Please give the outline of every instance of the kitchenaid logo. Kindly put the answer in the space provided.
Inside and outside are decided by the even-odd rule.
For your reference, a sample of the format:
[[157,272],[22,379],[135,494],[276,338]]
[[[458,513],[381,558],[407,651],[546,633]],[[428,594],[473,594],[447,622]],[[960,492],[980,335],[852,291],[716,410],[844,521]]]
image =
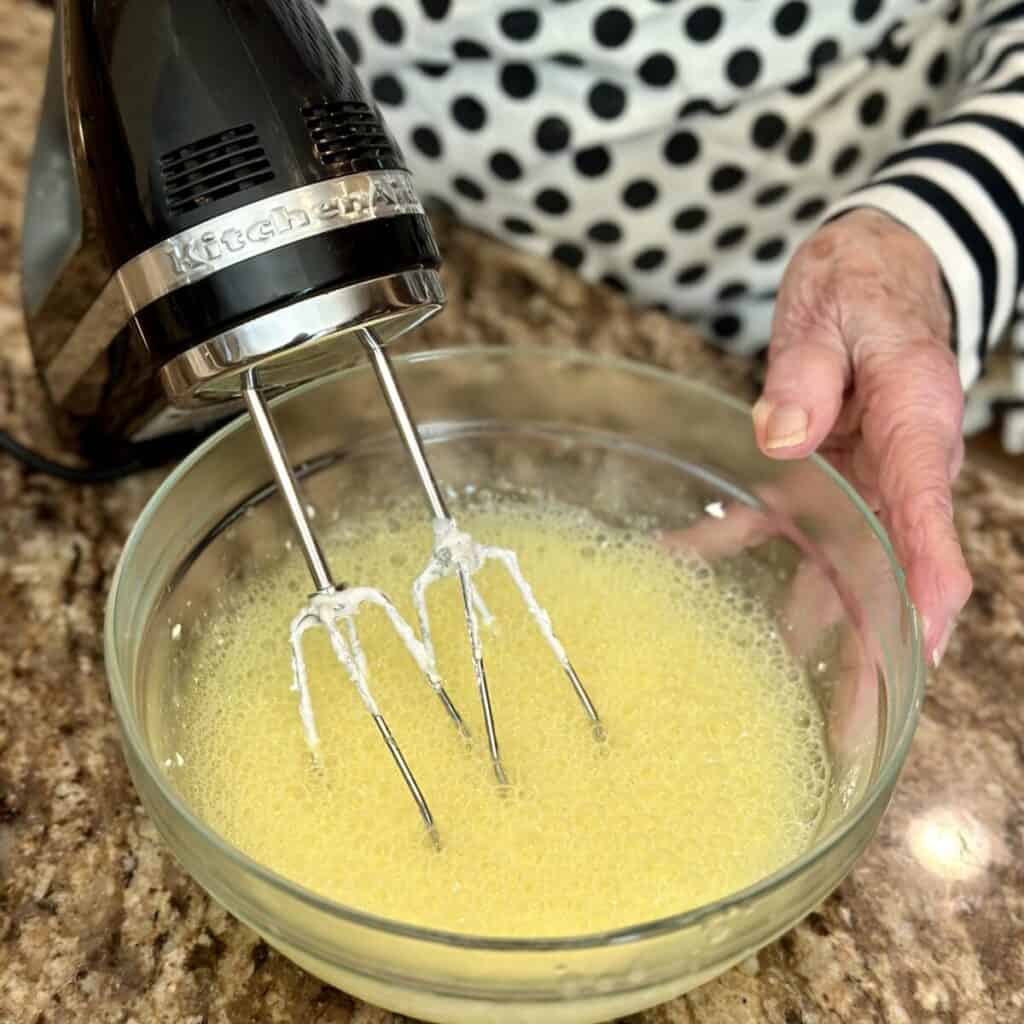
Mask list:
[[243,259],[255,249],[268,249],[333,229],[384,217],[424,212],[407,175],[372,172],[333,181],[317,183],[295,191],[287,202],[263,201],[226,215],[201,228],[186,232],[169,241],[162,249],[174,275],[190,277]]

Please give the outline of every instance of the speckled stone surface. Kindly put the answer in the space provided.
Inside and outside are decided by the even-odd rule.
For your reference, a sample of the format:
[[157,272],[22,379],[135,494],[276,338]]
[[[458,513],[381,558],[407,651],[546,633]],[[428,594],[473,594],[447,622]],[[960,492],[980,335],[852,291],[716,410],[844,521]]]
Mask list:
[[[33,476],[0,458],[0,1024],[397,1024],[397,1018],[331,990],[285,961],[215,905],[175,866],[137,802],[123,763],[99,649],[104,597],[123,538],[161,474],[86,491]],[[674,1003],[631,1019],[630,1024],[839,1024],[926,1022],[1002,1024],[1024,1019],[1024,484],[969,464],[958,489],[959,515],[978,589],[931,687],[909,763],[878,837],[843,886],[810,918],[751,962]],[[420,340],[435,345],[453,336],[466,341],[575,343],[631,355],[694,373],[749,394],[749,368],[708,353],[686,329],[590,290],[559,270],[505,252],[468,233],[446,231],[451,308]],[[45,446],[48,437],[20,320],[15,262],[21,197],[51,16],[27,0],[0,0],[0,422]],[[920,836],[954,836],[955,851],[929,855]]]

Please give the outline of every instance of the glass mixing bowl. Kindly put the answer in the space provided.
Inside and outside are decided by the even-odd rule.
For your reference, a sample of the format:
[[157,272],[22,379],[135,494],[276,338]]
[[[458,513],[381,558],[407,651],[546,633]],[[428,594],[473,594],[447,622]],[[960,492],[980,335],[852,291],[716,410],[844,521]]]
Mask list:
[[[395,361],[414,415],[418,417],[437,473],[444,486],[541,490],[614,523],[643,521],[653,529],[682,532],[726,576],[734,577],[771,608],[793,652],[806,665],[827,722],[832,772],[827,807],[810,849],[770,877],[710,905],[607,933],[540,940],[484,938],[419,929],[327,901],[260,866],[212,832],[184,803],[162,764],[173,750],[182,653],[193,625],[288,537],[290,528],[253,430],[245,419],[230,424],[177,467],[149,503],[127,541],[110,596],[105,639],[107,668],[130,771],[145,807],[183,867],[227,909],[312,974],[372,1003],[430,1022],[601,1022],[668,1000],[724,971],[791,927],[839,883],[872,837],[892,791],[916,726],[924,683],[919,627],[882,527],[849,487],[821,460],[775,463],[757,452],[747,407],[706,387],[640,365],[552,349],[490,348],[423,353]],[[364,366],[307,386],[276,403],[276,416],[319,518],[409,493],[416,485],[369,370]]]

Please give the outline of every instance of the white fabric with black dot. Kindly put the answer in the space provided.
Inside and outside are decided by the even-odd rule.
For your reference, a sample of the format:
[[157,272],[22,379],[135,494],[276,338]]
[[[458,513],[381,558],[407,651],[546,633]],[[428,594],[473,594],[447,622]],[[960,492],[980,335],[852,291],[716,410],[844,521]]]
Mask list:
[[[873,173],[951,112],[963,96],[964,80],[999,53],[1005,28],[1024,36],[1024,5],[991,0],[887,0],[659,2],[655,0],[539,0],[517,3],[464,0],[322,0],[320,12],[360,71],[410,162],[422,194],[451,208],[462,221],[538,253],[554,256],[586,276],[694,321],[731,348],[750,353],[768,342],[773,304],[788,257],[816,224],[851,201],[891,208],[870,186]],[[978,349],[1010,322],[969,320],[971,297],[950,282],[955,302],[976,335],[958,340],[973,351],[963,364],[966,385],[977,375]],[[982,24],[996,12],[998,31]]]

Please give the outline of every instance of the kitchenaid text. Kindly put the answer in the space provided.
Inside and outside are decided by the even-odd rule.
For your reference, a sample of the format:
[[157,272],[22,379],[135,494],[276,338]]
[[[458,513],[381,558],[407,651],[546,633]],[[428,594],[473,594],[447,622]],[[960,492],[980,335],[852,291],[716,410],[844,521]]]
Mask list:
[[334,229],[385,217],[424,213],[408,175],[400,172],[371,172],[318,183],[295,190],[292,195],[276,195],[271,203],[256,203],[217,218],[168,240],[161,249],[169,264],[169,270],[178,277],[189,278],[245,258],[255,251],[261,251]]

